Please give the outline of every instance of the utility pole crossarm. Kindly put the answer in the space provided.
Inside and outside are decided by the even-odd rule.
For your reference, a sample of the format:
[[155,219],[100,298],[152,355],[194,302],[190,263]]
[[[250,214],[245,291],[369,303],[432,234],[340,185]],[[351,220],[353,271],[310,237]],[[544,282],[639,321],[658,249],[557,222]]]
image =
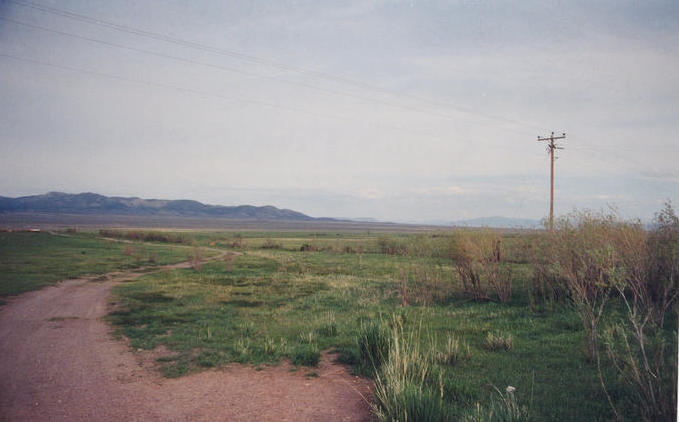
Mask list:
[[563,133],[559,136],[554,136],[552,131],[552,135],[549,137],[542,137],[538,136],[538,141],[549,141],[554,140],[565,139],[567,134]]

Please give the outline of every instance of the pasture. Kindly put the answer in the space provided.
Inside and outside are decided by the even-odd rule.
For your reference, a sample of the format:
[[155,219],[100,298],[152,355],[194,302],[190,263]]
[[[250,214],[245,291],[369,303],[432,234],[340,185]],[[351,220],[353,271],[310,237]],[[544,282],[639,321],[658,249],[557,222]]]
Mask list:
[[[558,257],[558,251],[546,252],[545,232],[458,230],[411,234],[360,232],[215,232],[185,231],[154,239],[155,243],[139,241],[127,243],[101,239],[102,234],[123,239],[142,238],[128,231],[78,233],[68,237],[29,233],[1,233],[2,294],[15,294],[83,273],[98,273],[148,264],[147,256],[154,253],[154,266],[187,259],[187,251],[226,252],[220,260],[197,262],[191,268],[165,269],[113,287],[108,319],[119,335],[128,338],[133,349],[159,350],[156,366],[166,377],[178,377],[235,362],[262,367],[288,360],[312,374],[322,351],[333,350],[338,361],[352,366],[354,373],[375,379],[374,411],[381,420],[394,420],[407,412],[412,420],[614,420],[613,407],[626,421],[648,416],[638,399],[639,390],[620,369],[621,361],[605,358],[616,350],[613,336],[602,328],[595,356],[591,354],[591,333],[568,285],[568,274],[544,273],[566,268],[543,265],[546,257]],[[668,309],[668,315],[653,333],[653,351],[661,351],[665,372],[659,386],[667,401],[676,400],[676,313]],[[598,285],[599,295],[607,295],[599,325],[611,331],[625,322],[624,288],[616,293],[610,280],[608,285]],[[578,247],[597,248],[589,234],[580,239],[575,235],[603,223],[596,218],[592,225],[560,226],[561,245],[581,239],[591,242]],[[607,225],[611,231],[628,225]],[[128,254],[132,244],[137,254]]]
[[191,250],[182,247],[143,243],[132,244],[103,239],[92,233],[62,233],[54,234],[43,232],[0,232],[0,298],[42,288],[61,280],[88,275],[101,274],[113,271],[158,266],[184,261]]

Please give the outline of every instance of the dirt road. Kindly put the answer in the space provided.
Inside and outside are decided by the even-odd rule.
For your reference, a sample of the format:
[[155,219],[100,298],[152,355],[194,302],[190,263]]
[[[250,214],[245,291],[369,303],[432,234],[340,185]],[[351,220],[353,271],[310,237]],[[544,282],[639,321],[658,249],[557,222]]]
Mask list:
[[350,375],[345,367],[333,364],[327,355],[316,370],[318,378],[305,378],[306,370],[291,372],[288,363],[258,371],[251,367],[235,365],[175,379],[165,379],[149,367],[152,360],[144,359],[144,353],[131,353],[126,343],[112,339],[110,327],[101,319],[107,314],[107,300],[112,286],[119,280],[137,278],[141,273],[112,273],[110,280],[99,282],[86,278],[65,281],[55,286],[21,295],[0,308],[0,420],[25,421],[59,421],[153,420],[172,421],[186,420],[271,421],[361,421],[370,419],[369,407],[364,398],[369,396],[369,382]]

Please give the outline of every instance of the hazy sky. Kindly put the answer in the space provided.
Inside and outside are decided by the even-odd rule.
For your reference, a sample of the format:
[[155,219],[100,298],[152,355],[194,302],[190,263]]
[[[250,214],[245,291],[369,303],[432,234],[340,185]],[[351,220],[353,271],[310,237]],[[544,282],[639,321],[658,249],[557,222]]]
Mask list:
[[537,135],[567,132],[556,166],[556,213],[579,208],[602,209],[614,204],[624,217],[650,218],[669,199],[679,205],[679,1],[666,1],[262,1],[216,1],[0,0],[0,196],[18,196],[59,191],[170,199],[187,198],[213,204],[270,204],[315,216],[368,217],[396,221],[446,221],[485,216],[543,218],[549,209],[549,163],[544,144],[536,142]]

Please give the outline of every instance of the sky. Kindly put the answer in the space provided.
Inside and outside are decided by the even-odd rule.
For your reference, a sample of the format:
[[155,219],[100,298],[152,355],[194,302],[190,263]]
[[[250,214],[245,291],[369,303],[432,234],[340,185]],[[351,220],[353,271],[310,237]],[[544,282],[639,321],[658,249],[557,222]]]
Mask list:
[[566,133],[556,159],[555,206],[557,216],[578,209],[613,210],[625,218],[651,219],[666,201],[679,202],[679,1],[522,1],[278,0],[208,1],[0,0],[0,196],[16,197],[56,191],[167,199],[192,199],[218,205],[274,205],[318,217],[373,218],[385,221],[442,223],[487,216],[541,219],[549,213],[549,156],[538,136]]

